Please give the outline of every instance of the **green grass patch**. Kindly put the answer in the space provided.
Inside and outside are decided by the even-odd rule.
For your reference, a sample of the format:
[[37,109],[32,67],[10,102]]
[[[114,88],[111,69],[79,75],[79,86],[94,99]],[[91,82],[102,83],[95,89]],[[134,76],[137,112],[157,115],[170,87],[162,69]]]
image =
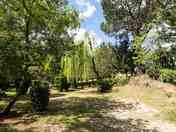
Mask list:
[[9,90],[5,92],[8,97],[12,97],[16,96],[16,89],[15,88],[13,89],[9,89]]

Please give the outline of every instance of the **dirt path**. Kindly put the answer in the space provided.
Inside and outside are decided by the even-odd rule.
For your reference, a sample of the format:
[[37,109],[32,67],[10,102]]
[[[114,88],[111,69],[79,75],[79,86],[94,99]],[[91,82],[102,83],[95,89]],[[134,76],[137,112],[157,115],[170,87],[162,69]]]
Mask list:
[[30,130],[31,131],[37,132],[41,131],[42,132],[46,131],[51,132],[176,132],[176,125],[169,123],[156,119],[155,114],[159,113],[160,111],[149,107],[141,102],[127,97],[111,96],[107,94],[102,95],[97,93],[95,89],[86,89],[68,93],[63,96],[57,96],[51,97],[47,113],[41,114],[37,114],[33,113],[29,114],[23,114],[19,117],[9,118],[0,121],[0,132],[6,132],[7,130],[12,131],[12,129],[16,130],[20,130],[25,132]]
[[[134,110],[130,110],[119,112],[113,112],[109,113],[109,116],[115,117],[116,119],[121,120],[125,120],[129,119],[136,120],[143,120],[144,123],[146,127],[147,128],[158,131],[159,132],[176,132],[176,125],[159,120],[155,118],[154,119],[154,115],[158,113],[159,111],[155,109],[151,108],[150,108],[144,104],[140,103],[135,103],[136,105],[136,109]],[[134,105],[134,100],[133,103]]]
[[[176,125],[163,121],[156,119],[155,115],[161,111],[156,110],[158,109],[151,108],[148,106],[147,106],[141,102],[130,99],[129,98],[123,99],[119,97],[118,98],[114,98],[115,102],[119,102],[125,106],[130,106],[135,108],[130,109],[127,107],[128,108],[124,108],[116,104],[113,104],[114,106],[113,110],[110,112],[106,113],[106,116],[101,119],[95,118],[91,119],[95,123],[93,124],[97,129],[99,126],[104,127],[104,129],[98,130],[95,131],[98,132],[102,130],[106,132],[106,127],[108,132],[116,132],[117,130],[120,132],[176,132]],[[90,91],[86,90],[81,90],[77,93],[83,93],[82,96],[84,97],[86,92],[87,97],[89,94],[87,94]],[[65,96],[63,97],[58,97],[50,99],[55,101],[69,97],[69,96]],[[100,102],[94,103],[91,106],[90,102],[88,103],[91,107],[98,104],[102,104]],[[90,95],[90,98],[92,95],[92,90],[90,90],[91,94]],[[87,122],[87,124],[91,125],[91,122]],[[113,125],[110,129],[109,127],[113,124]],[[138,125],[142,124],[142,126],[141,127]],[[106,122],[103,122],[103,120],[106,120]],[[72,98],[74,96],[72,95],[71,95]],[[109,121],[107,120],[112,119]]]

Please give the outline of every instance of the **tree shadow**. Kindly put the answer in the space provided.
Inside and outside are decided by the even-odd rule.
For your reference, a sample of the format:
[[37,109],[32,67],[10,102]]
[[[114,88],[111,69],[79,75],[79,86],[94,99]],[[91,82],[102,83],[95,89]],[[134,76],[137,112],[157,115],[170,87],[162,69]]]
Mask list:
[[133,105],[134,104],[124,104],[124,102],[118,101],[111,101],[105,98],[87,97],[88,98],[72,97],[68,97],[70,98],[60,99],[55,99],[50,101],[49,105],[48,110],[44,115],[56,115],[61,114],[66,116],[75,115],[85,115],[89,114],[106,113],[111,111],[128,110],[134,108]]
[[[10,114],[4,117],[8,118],[12,118],[14,117],[21,116],[23,114],[31,113],[32,112],[32,108],[31,104],[30,97],[29,95],[24,95],[20,97],[17,101],[12,108],[10,113],[8,113]],[[2,112],[7,105],[9,101],[10,101],[12,97],[8,97],[6,98],[2,98],[4,99],[0,100],[0,113]],[[51,93],[50,98],[58,97],[62,97],[66,95],[67,94],[59,93],[54,93],[56,94],[52,94]],[[1,103],[1,101],[3,102],[5,103]]]
[[[47,123],[57,124],[62,122],[62,123],[66,124],[66,129],[62,132],[81,132],[85,131],[96,132],[157,132],[157,130],[153,129],[147,129],[145,125],[147,122],[143,120],[128,119],[124,120],[120,119],[115,119],[117,118],[107,116],[107,113],[111,112],[120,111],[130,110],[134,108],[134,104],[126,103],[117,100],[111,101],[105,98],[88,97],[86,98],[75,97],[71,97],[61,100],[63,99],[52,100],[48,108],[48,112],[45,113],[41,116],[51,116],[55,117],[60,116],[65,116],[64,120],[60,120],[52,122],[52,121]],[[71,119],[68,117],[72,117]]]
[[12,122],[8,124],[14,126],[15,126],[19,124],[23,124],[24,126],[28,126],[28,125],[45,118],[45,117],[48,119],[47,122],[43,122],[39,128],[46,123],[48,124],[57,125],[64,125],[65,129],[61,132],[81,132],[85,131],[96,132],[147,132],[156,132],[156,130],[150,130],[145,127],[145,121],[141,120],[128,119],[126,120],[117,119],[112,117],[107,116],[109,112],[117,112],[121,111],[130,110],[134,108],[134,104],[129,103],[125,103],[121,101],[117,100],[109,100],[108,98],[92,97],[69,97],[65,98],[59,98],[51,99],[48,108],[47,112],[26,114],[19,116],[21,117],[14,118],[15,122]]
[[7,124],[1,124],[0,122],[0,132],[21,132],[15,128],[14,128],[11,126]]
[[28,128],[24,130],[20,130],[13,127],[11,126],[13,125],[5,124],[1,124],[0,122],[0,132],[36,132],[36,128],[34,127]]
[[84,131],[97,132],[158,132],[158,130],[149,128],[146,127],[146,121],[137,119],[127,119],[123,120],[121,119],[117,119],[113,117],[105,117],[101,116],[103,117],[93,117],[83,122],[80,121],[76,122],[73,124],[68,128],[63,131],[64,132],[80,132]]

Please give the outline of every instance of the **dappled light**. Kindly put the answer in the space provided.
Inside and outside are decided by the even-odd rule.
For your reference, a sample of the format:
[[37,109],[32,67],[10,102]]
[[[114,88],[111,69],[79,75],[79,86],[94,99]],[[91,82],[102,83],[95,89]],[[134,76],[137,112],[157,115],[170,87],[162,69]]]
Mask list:
[[0,132],[176,132],[176,0],[0,0]]

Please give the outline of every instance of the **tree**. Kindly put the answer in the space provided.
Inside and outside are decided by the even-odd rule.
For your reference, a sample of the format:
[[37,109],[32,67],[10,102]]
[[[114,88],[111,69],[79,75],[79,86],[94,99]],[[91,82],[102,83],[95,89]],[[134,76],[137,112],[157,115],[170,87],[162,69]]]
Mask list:
[[[132,33],[131,35],[134,39],[134,40],[132,45],[134,54],[133,52],[134,57],[133,57],[137,67],[143,65],[145,60],[145,55],[146,51],[142,47],[142,43],[145,39],[146,35],[154,25],[157,25],[164,21],[169,21],[173,23],[173,16],[175,9],[175,1],[173,0],[102,0],[102,4],[104,16],[105,16],[105,20],[101,25],[102,30],[106,33],[111,36],[114,36],[116,40],[119,40],[119,34],[122,30],[126,30],[127,32]],[[166,13],[167,14],[171,17],[167,17]]]
[[145,63],[145,53],[146,55],[145,49],[142,48],[142,42],[144,41],[146,34],[142,35],[144,36],[140,36],[136,37],[134,41],[132,46],[133,50],[134,57],[133,55],[134,63],[136,65],[144,65]]
[[[77,13],[72,9],[68,8],[67,3],[63,0],[33,0],[29,1],[23,0],[15,0],[13,1],[1,0],[0,5],[0,61],[0,75],[5,77],[3,78],[7,78],[8,82],[13,82],[16,84],[16,89],[28,89],[29,83],[26,85],[27,82],[32,80],[39,79],[46,79],[45,75],[45,67],[47,56],[52,56],[53,60],[59,59],[63,55],[65,51],[69,50],[69,48],[72,43],[72,38],[70,38],[67,32],[68,27],[69,29],[75,28],[80,24],[77,20]],[[15,98],[11,101],[4,110],[3,114],[8,114],[11,108],[16,101],[21,95],[26,93],[27,90],[19,90],[24,92],[18,92]],[[33,74],[35,69],[37,69],[37,75]],[[17,85],[18,83],[22,84],[19,86]]]
[[73,46],[72,50],[68,52],[62,57],[61,62],[61,71],[59,76],[63,76],[60,78],[66,77],[67,81],[71,83],[75,87],[77,86],[77,82],[80,81],[87,80],[91,79],[91,53],[89,45],[87,40],[85,40],[81,42],[75,42],[75,44]]
[[105,18],[105,22],[101,24],[104,30],[104,31],[113,35],[116,35],[120,30],[124,29],[128,31],[133,33],[133,36],[137,36],[146,31],[149,30],[149,26],[148,24],[155,19],[158,12],[157,12],[159,5],[157,1],[157,0],[113,0],[102,0],[103,13],[104,13]]
[[171,46],[170,48],[162,47],[161,44],[158,44],[157,48],[152,54],[150,58],[150,60],[152,60],[154,64],[155,65],[156,65],[161,68],[172,69],[176,68],[175,67],[175,64],[176,60],[175,62],[176,54],[175,45]]
[[176,69],[176,45],[172,45],[174,46],[171,46],[171,48],[169,52],[170,60],[171,67],[172,69]]
[[118,43],[115,43],[117,44],[111,46],[113,52],[116,59],[116,63],[112,65],[114,66],[113,67],[119,72],[125,73],[127,74],[129,72],[133,73],[134,66],[133,57],[134,56],[133,49],[131,45],[131,42],[129,38],[130,37],[127,31],[122,31],[122,32],[118,34]]
[[111,44],[106,43],[102,43],[100,46],[96,47],[94,52],[95,56],[96,66],[98,70],[100,75],[104,78],[112,77],[110,76],[116,72],[116,67],[115,69],[113,65],[116,64],[116,60],[114,52],[113,52]]

